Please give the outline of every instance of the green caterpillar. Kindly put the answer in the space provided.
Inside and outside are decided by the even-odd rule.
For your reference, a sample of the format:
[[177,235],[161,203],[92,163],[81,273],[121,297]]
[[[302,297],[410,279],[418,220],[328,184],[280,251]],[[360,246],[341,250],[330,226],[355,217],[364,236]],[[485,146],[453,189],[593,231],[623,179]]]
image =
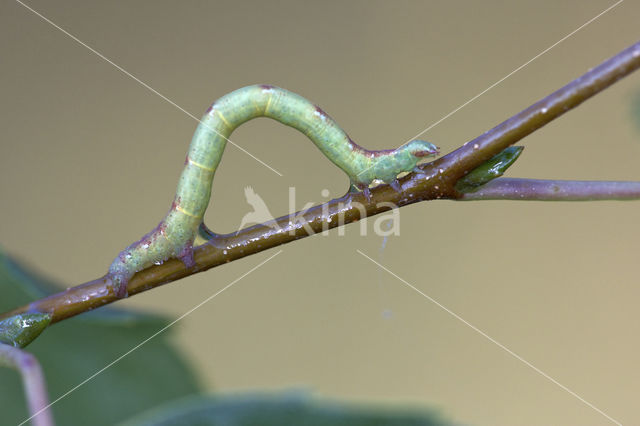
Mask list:
[[193,136],[171,208],[159,225],[141,239],[124,249],[112,263],[107,276],[111,281],[118,297],[127,297],[126,285],[134,274],[156,263],[160,263],[170,258],[177,258],[183,261],[187,267],[193,267],[193,243],[209,202],[213,178],[226,145],[227,139],[237,127],[254,118],[268,117],[299,130],[315,143],[325,156],[349,176],[352,191],[361,190],[369,200],[369,186],[375,179],[390,184],[398,191],[402,190],[396,179],[399,173],[412,171],[421,158],[436,155],[439,149],[433,144],[419,140],[414,140],[396,149],[391,150],[369,151],[359,146],[320,108],[297,94],[269,85],[255,85],[239,89],[224,96],[213,103],[206,112]]

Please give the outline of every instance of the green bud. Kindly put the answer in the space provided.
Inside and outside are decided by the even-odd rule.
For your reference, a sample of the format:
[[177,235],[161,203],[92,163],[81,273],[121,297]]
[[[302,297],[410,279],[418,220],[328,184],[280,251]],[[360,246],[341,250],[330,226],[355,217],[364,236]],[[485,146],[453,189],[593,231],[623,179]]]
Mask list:
[[505,149],[475,169],[459,180],[456,184],[456,190],[462,193],[472,192],[488,182],[503,175],[506,170],[518,159],[524,147],[518,146],[513,146]]
[[49,324],[51,320],[51,315],[42,313],[24,313],[0,321],[0,342],[20,348],[23,348],[33,341]]

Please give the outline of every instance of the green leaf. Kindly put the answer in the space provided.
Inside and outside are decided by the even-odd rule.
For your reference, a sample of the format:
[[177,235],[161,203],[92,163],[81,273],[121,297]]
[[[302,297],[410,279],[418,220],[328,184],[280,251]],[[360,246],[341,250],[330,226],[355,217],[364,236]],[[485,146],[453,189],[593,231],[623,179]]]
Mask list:
[[60,290],[54,283],[46,278],[35,273],[22,266],[5,253],[0,246],[0,311],[6,311],[28,302],[34,299],[40,298],[52,293]]
[[[54,417],[58,425],[111,425],[157,405],[198,392],[199,388],[195,375],[179,351],[170,343],[171,329],[157,336],[105,370],[53,405]],[[55,400],[108,365],[167,325],[169,320],[158,316],[135,313],[113,308],[104,307],[48,327],[28,348],[40,361],[45,375],[51,401]],[[62,288],[11,259],[0,250],[0,311],[9,310]],[[28,417],[19,375],[13,370],[0,368],[0,390],[1,424],[19,424]]]
[[503,175],[506,170],[518,159],[524,147],[518,146],[513,146],[505,149],[475,169],[459,180],[456,184],[456,190],[462,193],[472,192],[488,182]]
[[334,402],[313,400],[306,394],[296,393],[274,394],[261,394],[218,396],[203,396],[189,397],[152,410],[120,424],[120,426],[167,426],[171,425],[192,426],[352,426],[419,426],[452,425],[432,412],[419,411],[414,409],[400,411],[396,408],[392,411],[360,405],[350,405]]

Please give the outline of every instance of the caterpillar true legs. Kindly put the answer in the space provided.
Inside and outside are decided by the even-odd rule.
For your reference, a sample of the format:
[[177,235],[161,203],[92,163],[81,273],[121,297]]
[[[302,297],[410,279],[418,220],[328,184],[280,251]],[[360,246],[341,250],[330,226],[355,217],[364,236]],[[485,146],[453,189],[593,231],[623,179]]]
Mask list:
[[270,85],[255,85],[239,89],[226,95],[214,102],[204,115],[193,136],[171,208],[163,220],[149,233],[123,250],[112,263],[107,276],[111,280],[118,297],[127,297],[126,285],[134,274],[156,263],[160,263],[170,258],[180,258],[188,267],[193,266],[193,242],[209,202],[214,174],[223,154],[227,139],[238,126],[256,117],[268,117],[299,130],[315,143],[325,156],[349,176],[352,187],[363,191],[369,199],[369,186],[375,179],[392,184],[396,190],[400,189],[396,179],[399,173],[412,171],[421,158],[436,155],[439,149],[429,142],[414,140],[396,149],[376,151],[369,151],[356,144],[347,135],[323,110],[297,94]]

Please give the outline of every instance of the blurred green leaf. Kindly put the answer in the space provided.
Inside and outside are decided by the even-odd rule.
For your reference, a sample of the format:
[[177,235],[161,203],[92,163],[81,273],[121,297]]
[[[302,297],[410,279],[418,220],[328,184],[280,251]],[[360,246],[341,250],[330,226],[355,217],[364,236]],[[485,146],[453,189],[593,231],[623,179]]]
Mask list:
[[472,171],[462,178],[456,183],[456,190],[463,193],[471,192],[490,181],[503,175],[506,170],[518,159],[524,147],[518,146],[513,146],[505,149]]
[[11,258],[0,247],[0,291],[2,291],[0,299],[0,311],[6,311],[17,307],[34,299],[38,299],[54,292],[59,291],[59,289],[53,282],[42,276],[25,268]]
[[[81,386],[52,406],[55,419],[58,425],[111,425],[142,411],[171,400],[199,392],[199,387],[195,375],[177,349],[169,342],[171,329],[155,337]],[[35,355],[42,365],[51,399],[55,400],[108,365],[167,325],[168,320],[158,316],[135,313],[104,307],[95,311],[64,321],[49,328],[28,347],[29,351]],[[61,288],[46,278],[32,272],[0,251],[0,311],[5,311],[29,302]],[[28,417],[19,375],[10,369],[0,369],[0,406],[2,410],[2,424],[18,424]]]
[[265,394],[218,396],[199,396],[189,397],[152,410],[120,424],[120,426],[167,426],[171,425],[192,426],[376,426],[421,426],[452,425],[434,413],[415,410],[384,410],[380,408],[361,405],[351,405],[327,401],[319,401],[312,399],[305,393],[265,395]]

